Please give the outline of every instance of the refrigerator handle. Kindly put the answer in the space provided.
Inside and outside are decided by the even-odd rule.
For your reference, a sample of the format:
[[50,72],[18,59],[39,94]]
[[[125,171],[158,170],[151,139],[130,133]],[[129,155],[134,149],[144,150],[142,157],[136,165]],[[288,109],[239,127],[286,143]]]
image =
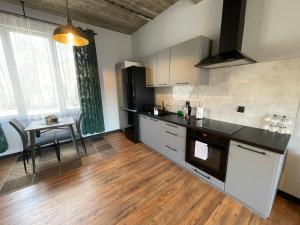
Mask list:
[[123,110],[130,112],[132,112],[136,113],[137,111],[138,110],[134,110],[122,107]]

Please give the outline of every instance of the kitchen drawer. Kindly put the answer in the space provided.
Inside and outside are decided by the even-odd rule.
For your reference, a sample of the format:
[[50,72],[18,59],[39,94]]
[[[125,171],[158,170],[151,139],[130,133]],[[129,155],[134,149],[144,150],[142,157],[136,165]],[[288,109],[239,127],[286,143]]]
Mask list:
[[161,129],[162,130],[167,131],[175,136],[177,136],[181,137],[186,138],[186,128],[181,126],[179,126],[175,124],[169,123],[164,121],[160,121]]
[[185,165],[185,152],[178,150],[177,148],[164,143],[161,143],[161,148],[162,152],[166,157],[180,165],[184,167]]
[[169,145],[169,146],[177,149],[177,150],[185,152],[186,140],[186,138],[180,136],[176,136],[171,132],[163,128],[162,127],[160,132],[161,138],[161,142],[164,144]]
[[224,182],[221,181],[201,170],[188,163],[185,163],[185,167],[195,175],[206,181],[211,184],[224,191],[225,187],[224,186]]

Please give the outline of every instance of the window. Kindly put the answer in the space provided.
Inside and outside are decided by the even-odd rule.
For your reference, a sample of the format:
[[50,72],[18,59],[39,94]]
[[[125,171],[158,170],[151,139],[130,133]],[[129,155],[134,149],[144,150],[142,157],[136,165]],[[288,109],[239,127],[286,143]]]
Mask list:
[[[14,16],[0,14],[0,41],[0,97],[1,101],[0,106],[0,120],[4,118],[9,118],[13,116],[18,116],[24,118],[40,118],[48,114],[58,114],[62,116],[66,114],[77,113],[79,109],[79,101],[73,47],[55,43],[52,39],[52,33],[55,27],[51,25],[29,20],[25,20]],[[1,20],[4,16],[6,18]]]
[[0,117],[8,115],[16,115],[17,113],[14,96],[10,78],[9,76],[7,64],[4,53],[2,41],[0,36],[0,100],[1,98],[0,105]]

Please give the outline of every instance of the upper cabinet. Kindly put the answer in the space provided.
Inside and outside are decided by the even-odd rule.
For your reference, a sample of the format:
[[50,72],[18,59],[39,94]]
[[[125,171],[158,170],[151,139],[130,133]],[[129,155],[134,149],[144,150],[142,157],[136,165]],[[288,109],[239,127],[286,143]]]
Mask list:
[[177,85],[197,85],[200,80],[199,84],[208,84],[208,75],[207,71],[195,67],[194,65],[200,62],[204,58],[209,57],[210,47],[210,40],[202,36],[182,43],[175,46],[171,48],[170,67],[170,83],[172,86]]
[[165,86],[169,86],[170,84],[170,48],[169,48],[158,52],[156,56],[157,61],[157,85],[158,87]]
[[200,69],[194,66],[194,65],[198,63],[203,59],[209,56],[211,44],[211,40],[203,36],[200,36],[167,49],[162,50],[152,55],[148,56],[145,63],[146,69],[146,87],[161,87],[165,86],[186,85],[207,85],[209,79],[207,70]]
[[147,57],[145,62],[146,72],[146,86],[149,87],[155,87],[156,85],[157,70],[156,65],[156,54],[154,54]]

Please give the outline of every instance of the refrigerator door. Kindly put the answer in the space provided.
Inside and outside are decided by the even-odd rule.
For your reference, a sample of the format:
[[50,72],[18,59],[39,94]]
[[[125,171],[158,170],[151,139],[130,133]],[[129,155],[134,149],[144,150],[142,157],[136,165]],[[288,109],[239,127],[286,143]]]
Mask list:
[[118,101],[119,115],[119,121],[120,129],[124,132],[127,125],[127,118],[125,117],[125,113],[123,109],[124,105],[123,100],[124,102],[123,95],[123,80],[122,69],[127,68],[133,66],[141,67],[142,66],[140,63],[136,62],[124,61],[125,62],[121,62],[115,65],[116,74],[117,86]]
[[138,142],[138,126],[137,121],[136,100],[136,93],[134,75],[132,68],[127,68],[122,70],[123,80],[123,85],[124,107],[122,107],[125,113],[126,126],[125,129],[125,135],[126,137],[134,142]]

